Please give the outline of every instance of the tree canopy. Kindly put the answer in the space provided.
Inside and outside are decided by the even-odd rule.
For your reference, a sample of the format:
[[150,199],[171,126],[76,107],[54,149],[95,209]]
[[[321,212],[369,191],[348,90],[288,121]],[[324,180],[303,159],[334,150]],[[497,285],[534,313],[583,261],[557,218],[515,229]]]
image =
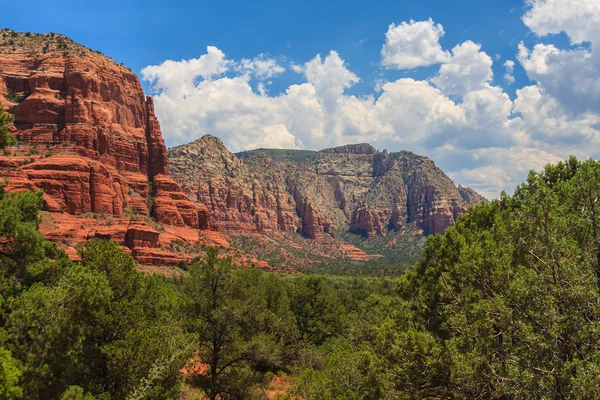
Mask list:
[[428,238],[422,262],[399,281],[398,291],[403,300],[400,312],[383,324],[380,334],[390,350],[379,352],[382,374],[389,389],[405,397],[424,396],[513,399],[532,398],[600,398],[600,355],[597,348],[600,338],[599,224],[600,166],[595,160],[580,162],[572,158],[538,173],[532,172],[526,183],[519,186],[512,197],[505,194],[491,203],[474,207],[443,235]]

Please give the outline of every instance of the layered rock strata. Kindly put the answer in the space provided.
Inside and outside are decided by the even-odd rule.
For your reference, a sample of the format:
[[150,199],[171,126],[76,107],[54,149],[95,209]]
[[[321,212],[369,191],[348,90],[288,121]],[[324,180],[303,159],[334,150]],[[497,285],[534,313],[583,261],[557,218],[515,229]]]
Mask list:
[[266,233],[280,231],[301,233],[312,239],[333,234],[337,230],[361,233],[368,237],[387,234],[390,230],[401,230],[406,224],[415,224],[425,235],[444,232],[468,206],[485,200],[470,188],[456,187],[450,178],[429,159],[407,151],[394,153],[380,152],[368,144],[347,145],[315,152],[305,151],[264,149],[233,154],[228,151],[218,138],[207,135],[189,144],[169,149],[169,169],[186,194],[208,208],[215,224],[226,230],[230,229]]
[[[207,230],[212,226],[207,208],[190,201],[179,187],[168,175],[166,149],[151,97],[146,97],[136,75],[130,70],[107,57],[75,43],[60,34],[24,34],[5,30],[0,32],[0,102],[4,110],[14,115],[14,123],[9,130],[19,141],[18,147],[8,148],[0,158],[0,176],[9,179],[8,190],[44,190],[44,210],[51,212],[55,225],[70,219],[65,215],[100,214],[121,220],[133,217],[154,217],[158,223]],[[173,264],[174,260],[140,249],[158,249],[159,233],[133,222],[116,224],[108,235],[128,248],[137,259],[143,262],[160,263],[164,261]]]

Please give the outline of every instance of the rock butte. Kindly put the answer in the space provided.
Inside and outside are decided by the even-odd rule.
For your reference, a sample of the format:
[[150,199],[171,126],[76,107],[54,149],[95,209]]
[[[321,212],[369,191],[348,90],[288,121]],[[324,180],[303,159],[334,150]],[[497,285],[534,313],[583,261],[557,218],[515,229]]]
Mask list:
[[[347,231],[362,234],[368,238],[401,229],[408,224],[415,224],[425,235],[444,232],[468,206],[485,200],[470,188],[456,187],[450,178],[429,159],[407,151],[394,153],[380,152],[368,144],[349,145],[318,151],[262,149],[233,154],[214,136],[206,135],[192,143],[168,149],[169,168],[173,177],[189,197],[208,208],[214,224],[224,231],[241,231],[271,234],[275,232],[298,232],[309,238],[320,240],[325,236],[335,236],[336,231]],[[368,259],[369,255],[346,243],[340,243],[340,248],[348,257],[358,260]]]
[[[151,97],[146,97],[136,75],[128,69],[105,56],[77,44],[64,36],[52,34],[43,35],[15,33],[1,30],[0,67],[0,99],[3,109],[14,115],[14,124],[9,130],[19,141],[19,147],[8,148],[0,159],[0,175],[9,179],[8,191],[45,189],[44,210],[48,211],[41,229],[50,239],[60,242],[74,258],[76,254],[72,246],[94,237],[116,240],[142,264],[177,264],[189,257],[166,250],[172,241],[187,243],[229,246],[227,242],[218,232],[211,231],[211,220],[207,207],[190,201],[168,174],[166,149]],[[150,225],[150,214],[165,227],[158,231]],[[97,218],[81,217],[91,213]]]

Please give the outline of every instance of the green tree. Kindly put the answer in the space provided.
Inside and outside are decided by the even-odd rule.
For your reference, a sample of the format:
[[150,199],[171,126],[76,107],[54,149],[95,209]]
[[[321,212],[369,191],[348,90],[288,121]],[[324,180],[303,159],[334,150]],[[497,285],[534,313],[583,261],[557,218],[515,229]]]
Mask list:
[[0,150],[4,149],[5,147],[10,146],[16,145],[17,141],[13,136],[8,133],[8,126],[13,120],[13,116],[3,111],[0,106]]
[[0,398],[9,400],[14,399],[19,399],[22,395],[22,389],[19,384],[19,379],[22,374],[18,366],[18,361],[13,358],[11,352],[0,346]]
[[[76,266],[64,259],[62,270],[55,281],[37,281],[14,296],[4,314],[5,321],[0,338],[4,344],[22,364],[21,387],[26,398],[59,398],[65,392],[74,397],[77,390],[70,387],[77,386],[85,391],[86,398],[92,395],[102,398],[124,398],[135,391],[137,398],[156,399],[173,398],[178,395],[181,382],[179,370],[192,354],[177,319],[179,302],[173,291],[161,277],[144,277],[134,270],[134,261],[111,242],[92,241],[88,243],[81,253],[82,263]],[[56,261],[44,260],[34,263],[39,266]]]
[[467,398],[525,399],[530,398],[565,399],[591,399],[600,397],[600,358],[596,348],[600,337],[600,317],[598,279],[597,199],[600,186],[600,166],[593,159],[582,163],[573,159],[548,168],[540,173],[531,173],[526,183],[517,188],[513,197],[504,194],[500,200],[473,208],[443,235],[428,238],[422,260],[418,267],[402,278],[398,288],[403,300],[401,311],[381,328],[382,338],[389,338],[387,349],[379,349],[382,373],[390,391],[401,397],[411,392],[417,397],[428,396]]
[[292,310],[296,318],[297,324],[304,341],[308,343],[321,344],[326,340],[342,332],[344,325],[344,310],[338,298],[333,291],[332,287],[321,277],[315,276],[310,276],[301,278],[295,281],[291,289],[291,300]]
[[304,400],[338,400],[381,399],[381,393],[376,378],[371,372],[369,354],[357,349],[347,342],[341,341],[335,341],[321,348],[319,353],[324,353],[321,365],[312,365],[302,370],[299,375],[299,384],[297,390]]
[[35,283],[17,298],[7,319],[6,329],[13,354],[24,362],[23,379],[24,397],[34,399],[45,398],[57,398],[72,384],[80,383],[87,368],[85,356],[86,339],[104,322],[104,311],[109,305],[111,298],[110,289],[105,278],[80,266],[73,266],[52,286],[41,283]]
[[122,252],[114,242],[98,241],[87,242],[81,253],[81,265],[86,268],[105,277],[110,288],[111,300],[107,307],[103,309],[103,320],[101,324],[95,324],[94,332],[86,337],[83,359],[86,365],[81,371],[84,381],[78,384],[92,393],[109,393],[112,398],[123,398],[135,391],[144,383],[144,399],[159,399],[176,397],[180,389],[181,380],[179,371],[191,355],[188,350],[188,342],[178,321],[179,302],[173,291],[161,276],[144,276],[135,270],[135,262],[130,256]]
[[[65,253],[60,251],[55,244],[45,240],[44,236],[38,231],[39,223],[39,212],[42,206],[43,192],[7,193],[0,195],[0,237],[4,238],[0,249],[0,295],[6,300],[36,282],[41,281],[49,283],[56,279],[57,275],[67,261]],[[0,300],[0,307],[2,307],[2,300]],[[58,260],[54,263],[49,260]]]
[[76,386],[70,386],[63,394],[59,400],[95,400],[94,396],[90,394],[85,392],[82,387]]
[[249,396],[249,388],[262,380],[266,371],[281,367],[283,347],[290,334],[282,323],[286,317],[286,305],[278,300],[277,289],[272,283],[263,286],[263,274],[259,271],[234,268],[230,257],[220,257],[218,250],[212,248],[207,250],[205,259],[190,266],[190,277],[182,281],[181,289],[186,298],[185,305],[186,327],[197,337],[198,357],[206,367],[205,372],[192,376],[192,384],[203,389],[210,399],[243,398]]

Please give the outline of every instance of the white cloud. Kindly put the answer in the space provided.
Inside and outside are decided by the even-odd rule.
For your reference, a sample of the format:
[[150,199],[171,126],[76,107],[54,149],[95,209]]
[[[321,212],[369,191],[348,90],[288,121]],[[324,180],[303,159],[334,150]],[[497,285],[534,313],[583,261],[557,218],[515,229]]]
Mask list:
[[589,50],[585,49],[564,50],[556,48],[554,45],[536,44],[531,52],[522,42],[519,46],[518,59],[530,78],[538,83],[543,90],[563,104],[567,108],[575,113],[580,113],[600,110],[600,65]]
[[320,54],[303,66],[294,66],[294,71],[303,74],[309,83],[313,85],[316,89],[320,99],[323,99],[325,107],[329,109],[333,109],[337,100],[343,94],[344,90],[361,81],[356,75],[347,69],[345,63],[336,51],[331,51],[327,57],[322,61]]
[[277,63],[276,59],[270,58],[263,53],[252,59],[243,59],[235,66],[235,70],[242,73],[247,73],[253,75],[259,79],[267,79],[272,78],[284,72],[285,68]]
[[382,65],[387,68],[404,69],[410,69],[445,62],[449,57],[448,52],[443,50],[439,42],[440,38],[444,35],[444,30],[441,24],[435,24],[431,18],[426,21],[418,21],[403,22],[399,25],[391,24],[388,29],[384,46],[381,51],[382,59]]
[[264,135],[254,142],[248,143],[248,148],[270,148],[289,149],[293,149],[302,147],[302,143],[297,141],[295,137],[289,132],[284,124],[277,124],[273,125],[268,125],[263,128]]
[[600,2],[596,0],[526,0],[527,4],[530,8],[523,17],[523,21],[538,37],[564,32],[569,38],[572,44],[580,44],[588,42],[590,46],[582,46],[569,49],[560,49],[553,45],[538,43],[530,51],[522,42],[519,46],[518,59],[531,79],[537,82],[543,94],[553,97],[572,113],[583,114],[600,110],[600,54],[596,48],[600,43]]
[[230,68],[231,61],[227,60],[223,52],[214,46],[208,46],[206,54],[194,59],[177,61],[167,60],[160,65],[148,66],[142,69],[142,77],[151,83],[153,89],[157,91],[167,92],[171,94],[181,95],[185,94],[187,89],[191,86],[198,77],[209,80],[226,72]]
[[509,97],[500,87],[495,87],[486,85],[480,89],[471,91],[466,93],[460,106],[464,110],[467,120],[467,128],[462,136],[462,140],[460,143],[462,148],[483,148],[492,146],[503,147],[514,146],[519,140],[519,134],[510,129],[510,123],[509,119],[513,104]]
[[491,81],[493,74],[491,67],[493,63],[492,59],[484,52],[480,52],[481,46],[470,41],[467,41],[452,48],[452,54],[439,69],[439,74],[430,80],[445,93],[463,95],[470,91],[481,89],[487,82]]
[[465,112],[451,100],[442,94],[440,90],[435,88],[425,81],[417,81],[410,78],[405,78],[382,85],[382,93],[375,105],[378,119],[384,124],[391,127],[391,136],[386,138],[390,141],[403,146],[419,142],[423,147],[432,147],[436,144],[429,142],[431,136],[445,133],[453,128],[460,129],[466,121]]
[[515,62],[511,60],[506,60],[504,64],[505,70],[504,79],[506,83],[510,85],[514,83],[515,81],[514,74],[513,76],[514,70]]
[[489,199],[497,197],[501,190],[506,189],[509,193],[519,184],[525,180],[530,170],[542,170],[547,164],[559,162],[562,158],[540,149],[523,147],[496,148],[495,147],[477,150],[474,155],[477,160],[474,165],[450,174],[453,180],[460,182],[468,182],[471,187]]
[[545,94],[539,86],[533,85],[517,90],[517,98],[514,103],[514,111],[521,116],[512,123],[520,130],[530,132],[531,138],[543,144],[558,144],[575,151],[579,148],[586,149],[600,145],[600,114],[589,112],[575,117],[554,98]]
[[535,33],[540,36],[565,32],[570,38],[573,44],[583,43],[587,41],[591,42],[600,38],[600,3],[596,0],[525,0],[530,8],[523,17],[523,22]]

